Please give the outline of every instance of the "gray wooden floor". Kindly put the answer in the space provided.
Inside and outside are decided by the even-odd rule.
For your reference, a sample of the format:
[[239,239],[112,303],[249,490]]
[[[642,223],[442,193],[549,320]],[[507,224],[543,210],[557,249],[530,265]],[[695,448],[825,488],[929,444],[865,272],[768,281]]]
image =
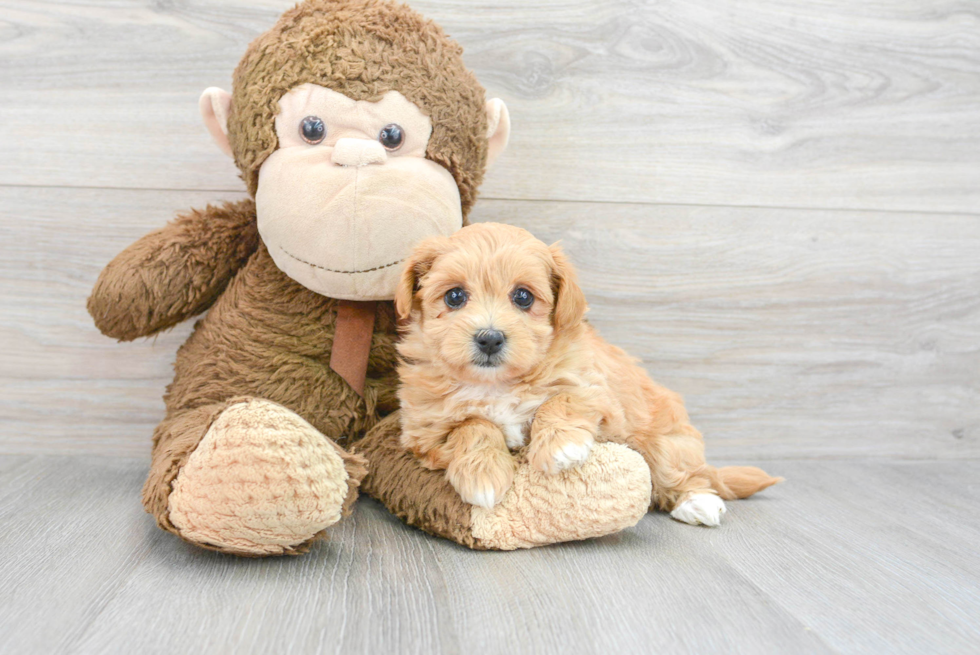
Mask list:
[[136,502],[146,463],[118,457],[0,456],[0,653],[58,652],[447,653],[572,652],[909,653],[976,652],[980,641],[979,483],[972,463],[865,459],[773,461],[771,468],[791,481],[760,498],[730,504],[726,522],[718,529],[696,528],[652,513],[631,530],[599,540],[511,553],[475,553],[402,525],[373,500],[360,500],[355,513],[306,557],[248,560],[202,551],[156,529]]
[[236,170],[212,144],[197,115],[197,96],[206,86],[226,86],[246,44],[294,0],[0,0],[0,653],[71,652],[980,652],[980,524],[975,466],[980,464],[980,11],[973,0],[746,0],[539,0],[418,0],[411,3],[456,36],[490,94],[506,100],[515,126],[510,148],[490,173],[472,218],[517,223],[547,240],[561,239],[580,271],[596,324],[607,338],[634,353],[658,380],[683,393],[715,463],[759,463],[789,481],[758,498],[733,504],[721,529],[690,528],[654,514],[618,537],[516,553],[472,553],[404,527],[369,499],[307,558],[246,561],[196,550],[157,530],[139,506],[139,492],[174,355],[190,325],[139,343],[118,344],[97,334],[83,306],[100,268],[121,249],[180,210],[244,195]]

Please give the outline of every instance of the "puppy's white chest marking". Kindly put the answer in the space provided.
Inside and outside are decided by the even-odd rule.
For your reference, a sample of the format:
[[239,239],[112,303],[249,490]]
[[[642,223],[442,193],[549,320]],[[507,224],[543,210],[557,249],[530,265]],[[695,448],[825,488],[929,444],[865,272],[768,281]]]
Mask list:
[[513,450],[524,445],[533,417],[544,400],[535,398],[524,399],[493,386],[469,385],[456,390],[452,399],[466,406],[468,413],[484,418],[499,426],[505,435],[507,446]]
[[513,450],[524,445],[531,420],[534,414],[534,408],[529,412],[521,406],[520,399],[514,396],[505,396],[487,406],[485,410],[487,419],[497,424],[505,434],[507,446]]

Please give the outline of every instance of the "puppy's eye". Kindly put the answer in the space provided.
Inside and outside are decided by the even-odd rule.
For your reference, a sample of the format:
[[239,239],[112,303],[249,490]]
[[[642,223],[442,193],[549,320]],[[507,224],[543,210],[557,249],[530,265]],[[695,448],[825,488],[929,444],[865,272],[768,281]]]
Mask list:
[[527,288],[519,287],[512,292],[511,297],[515,305],[522,309],[527,310],[533,305],[535,299],[532,293]]
[[404,133],[402,129],[399,125],[393,123],[385,126],[380,132],[378,138],[379,141],[387,151],[394,151],[398,149],[402,146],[404,139]]
[[310,144],[315,145],[323,141],[326,135],[326,127],[324,123],[319,117],[313,116],[307,116],[301,121],[300,130],[302,138]]
[[456,287],[446,292],[444,296],[444,303],[451,309],[459,309],[466,303],[468,296],[465,290],[459,287]]

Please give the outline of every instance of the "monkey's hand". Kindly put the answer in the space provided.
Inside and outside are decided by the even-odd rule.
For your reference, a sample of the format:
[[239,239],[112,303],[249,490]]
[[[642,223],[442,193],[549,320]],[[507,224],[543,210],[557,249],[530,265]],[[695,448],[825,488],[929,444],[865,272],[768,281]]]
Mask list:
[[145,236],[127,248],[108,264],[99,277],[87,304],[88,310],[102,334],[126,341],[167,329],[207,309],[221,293],[232,277],[258,247],[258,234],[253,200],[246,200],[187,212],[163,228]]

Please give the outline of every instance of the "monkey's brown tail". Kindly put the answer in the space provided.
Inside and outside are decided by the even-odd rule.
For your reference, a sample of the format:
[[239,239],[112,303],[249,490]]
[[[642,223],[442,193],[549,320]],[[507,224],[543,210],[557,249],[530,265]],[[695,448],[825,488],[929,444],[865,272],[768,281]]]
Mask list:
[[707,466],[707,473],[712,483],[712,488],[716,490],[721,498],[727,500],[746,498],[773,485],[784,481],[784,477],[771,477],[761,469],[756,467],[740,466],[731,466],[719,468]]

